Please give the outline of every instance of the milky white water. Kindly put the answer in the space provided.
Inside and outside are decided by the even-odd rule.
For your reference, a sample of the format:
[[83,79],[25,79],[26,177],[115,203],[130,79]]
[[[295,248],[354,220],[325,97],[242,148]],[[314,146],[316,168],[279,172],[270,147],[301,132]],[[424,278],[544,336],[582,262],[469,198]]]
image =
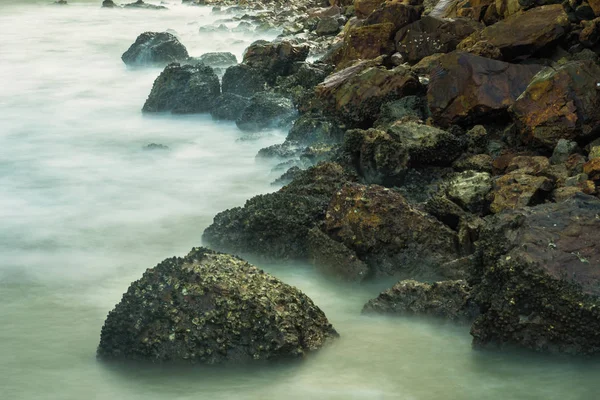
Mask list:
[[[72,1],[68,7],[57,7],[33,1],[0,1],[0,399],[147,399],[562,399],[598,399],[600,364],[594,361],[471,351],[468,328],[437,321],[361,317],[361,305],[387,284],[357,287],[326,281],[305,266],[264,266],[273,274],[305,291],[326,313],[343,338],[306,361],[293,365],[251,369],[225,368],[114,367],[96,361],[95,352],[104,318],[133,280],[167,256],[185,254],[192,246],[200,244],[201,234],[216,212],[242,203],[251,196],[272,190],[270,166],[254,162],[257,149],[282,140],[281,133],[274,132],[257,140],[244,140],[234,124],[214,123],[208,116],[145,117],[139,112],[159,69],[127,71],[119,57],[142,31],[175,29],[193,57],[208,51],[231,51],[239,57],[246,46],[258,37],[245,33],[199,35],[198,28],[224,16],[211,15],[210,9],[173,6],[168,12],[99,9],[100,1]],[[144,151],[141,147],[153,142],[170,146],[170,151]]]

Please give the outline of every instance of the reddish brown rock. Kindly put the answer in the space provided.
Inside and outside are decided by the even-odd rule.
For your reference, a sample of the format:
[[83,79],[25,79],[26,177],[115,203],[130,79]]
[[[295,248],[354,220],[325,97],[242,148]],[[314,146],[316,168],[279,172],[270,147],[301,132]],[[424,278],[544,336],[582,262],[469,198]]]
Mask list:
[[341,52],[341,58],[337,66],[337,69],[345,68],[353,62],[359,60],[373,59],[378,57],[382,54],[390,54],[394,51],[392,39],[394,31],[394,25],[391,23],[382,23],[373,25],[353,27],[348,29],[344,36],[344,40]]
[[569,21],[566,13],[560,4],[537,7],[525,12],[518,13],[474,33],[459,44],[457,48],[461,50],[469,49],[479,41],[486,41],[501,50],[504,60],[509,61],[522,56],[529,56],[560,39],[566,33],[569,26]]
[[388,0],[372,12],[365,20],[365,25],[370,25],[384,23],[392,23],[394,26],[394,32],[398,31],[401,28],[419,19],[421,15],[421,9],[410,5],[405,4],[402,0]]
[[309,52],[309,46],[304,44],[300,45],[293,44],[289,41],[275,42],[268,42],[263,40],[259,40],[251,44],[245,51],[243,58],[243,64],[262,71],[264,75],[270,83],[274,83],[278,76],[285,76],[295,72],[293,70],[295,63],[305,61]]
[[474,32],[483,27],[483,25],[470,19],[462,18],[458,18],[451,20],[445,20],[429,16],[425,16],[419,20],[404,27],[398,31],[395,37],[396,50],[400,53],[407,62],[413,64],[428,56],[438,53],[446,53],[454,50],[460,41]]
[[385,0],[354,0],[354,10],[357,17],[363,19],[370,15],[373,11],[379,7]]
[[547,157],[539,156],[516,156],[511,159],[506,170],[508,172],[518,171],[521,173],[538,176],[548,171],[550,167],[550,162]]
[[359,125],[373,122],[378,118],[382,104],[416,93],[420,87],[417,76],[408,69],[401,66],[389,70],[379,65],[379,61],[375,60],[359,62],[349,67],[330,75],[324,82],[316,87],[316,96],[322,103],[327,112],[335,114],[351,125]]
[[533,76],[542,68],[536,65],[516,65],[461,52],[453,52],[442,57],[438,60],[440,65],[431,72],[427,96],[430,109],[435,122],[441,126],[464,123],[475,123],[483,117],[488,117],[505,113],[509,107],[526,88]]
[[490,210],[495,214],[507,209],[517,209],[542,203],[544,200],[553,189],[552,181],[548,178],[543,176],[534,176],[516,171],[501,177],[494,182],[493,189],[493,200],[490,206]]
[[588,175],[589,179],[592,180],[600,180],[600,158],[596,158],[587,162],[583,167],[583,172]]
[[431,216],[414,208],[397,192],[376,185],[370,186],[351,184],[345,186],[334,195],[329,205],[323,229],[326,234],[355,252],[369,267],[373,276],[382,276],[399,274],[412,277],[434,277],[442,275],[452,275],[454,279],[464,275],[464,270],[440,270],[443,263],[459,258],[456,233]]
[[446,10],[443,16],[446,18],[465,17],[473,19],[479,21],[483,20],[486,11],[490,5],[494,4],[495,0],[459,0]]
[[581,21],[584,26],[583,30],[579,33],[579,39],[582,44],[587,47],[592,47],[597,44],[600,39],[600,18],[597,18],[591,21]]
[[581,140],[594,134],[600,127],[600,91],[597,86],[600,81],[600,67],[591,61],[580,61],[568,63],[556,69],[546,69],[535,76],[524,92],[511,107],[512,114],[525,140],[553,149],[560,139]]

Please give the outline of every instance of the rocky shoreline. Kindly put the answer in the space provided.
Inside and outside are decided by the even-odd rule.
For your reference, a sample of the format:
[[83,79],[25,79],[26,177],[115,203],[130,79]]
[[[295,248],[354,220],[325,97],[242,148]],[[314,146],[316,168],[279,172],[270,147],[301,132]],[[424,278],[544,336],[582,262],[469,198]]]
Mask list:
[[[598,242],[600,231],[600,57],[600,4],[584,2],[522,4],[505,0],[474,3],[457,0],[441,6],[417,0],[341,0],[331,4],[305,0],[292,6],[278,1],[245,5],[224,1],[208,2],[218,14],[233,10],[246,30],[280,26],[283,34],[273,42],[257,41],[247,48],[240,63],[225,52],[191,58],[176,36],[169,33],[143,33],[122,57],[129,66],[163,65],[142,112],[209,113],[216,119],[234,121],[243,133],[275,128],[289,130],[286,142],[261,150],[257,156],[279,161],[281,190],[249,199],[244,206],[220,212],[202,235],[204,245],[218,251],[273,260],[297,260],[309,262],[324,274],[345,281],[365,281],[394,276],[401,281],[366,304],[362,312],[398,315],[428,315],[472,323],[473,347],[517,347],[538,351],[590,355],[600,352],[600,278]],[[260,293],[248,292],[246,279],[257,270],[236,257],[197,248],[184,259],[165,260],[132,286],[106,322],[98,355],[108,358],[129,358],[162,361],[177,359],[214,363],[250,359],[295,358],[316,349],[337,335],[322,312],[304,295],[269,276]],[[228,310],[258,303],[271,313],[265,316],[279,353],[236,325]],[[219,319],[208,325],[192,322],[218,311]],[[192,266],[218,258],[206,271]],[[245,327],[251,330],[261,326],[262,316]],[[298,328],[289,341],[291,324]],[[115,320],[117,314],[133,320]]]

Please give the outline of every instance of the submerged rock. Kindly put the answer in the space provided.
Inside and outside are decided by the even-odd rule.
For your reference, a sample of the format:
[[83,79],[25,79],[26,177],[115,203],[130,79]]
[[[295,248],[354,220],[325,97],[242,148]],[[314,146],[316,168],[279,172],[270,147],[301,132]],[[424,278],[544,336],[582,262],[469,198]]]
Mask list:
[[480,235],[481,239],[478,244],[479,268],[474,275],[474,295],[483,312],[475,321],[471,330],[474,345],[478,347],[494,345],[519,346],[539,351],[554,351],[578,354],[591,354],[600,352],[600,277],[598,244],[600,240],[600,201],[596,198],[580,194],[576,194],[566,201],[509,211],[490,217]]
[[405,280],[397,283],[390,289],[383,292],[376,298],[368,301],[363,308],[363,313],[374,313],[398,315],[423,315],[441,317],[452,320],[471,320],[477,315],[478,310],[471,297],[471,289],[465,281],[459,280],[435,282],[431,284],[410,280]]
[[231,93],[246,97],[250,97],[257,93],[265,90],[267,85],[265,78],[260,70],[244,64],[238,64],[230,67],[226,70],[222,80],[222,85],[223,93]]
[[128,8],[137,8],[141,9],[158,10],[167,10],[168,8],[164,6],[150,4],[146,3],[142,0],[137,0],[135,2],[123,5],[123,7]]
[[104,0],[102,3],[102,7],[105,8],[111,8],[118,7],[114,2],[113,0]]
[[198,113],[209,112],[213,106],[215,99],[220,95],[220,86],[218,78],[212,68],[201,64],[193,65],[181,65],[176,62],[167,66],[155,81],[150,94],[143,107],[142,112],[170,112],[182,114],[187,113]]
[[291,99],[269,92],[259,92],[249,99],[248,105],[236,120],[236,124],[238,128],[244,131],[258,131],[270,128],[282,128],[290,125],[297,114]]
[[109,314],[102,329],[100,344],[97,353],[101,359],[126,359],[156,362],[179,361],[208,364],[235,363],[257,360],[276,360],[301,358],[323,346],[326,342],[338,336],[322,311],[305,295],[297,289],[284,283],[241,259],[202,248],[195,248],[184,258],[172,257],[146,271],[141,279],[132,283],[119,304]]
[[200,57],[196,58],[197,61],[209,66],[214,67],[228,67],[237,64],[237,59],[235,55],[229,52],[211,52],[207,53],[203,53]]
[[124,63],[129,66],[164,65],[174,62],[186,61],[189,57],[186,49],[175,36],[167,32],[146,32],[141,34],[125,53],[121,57]]

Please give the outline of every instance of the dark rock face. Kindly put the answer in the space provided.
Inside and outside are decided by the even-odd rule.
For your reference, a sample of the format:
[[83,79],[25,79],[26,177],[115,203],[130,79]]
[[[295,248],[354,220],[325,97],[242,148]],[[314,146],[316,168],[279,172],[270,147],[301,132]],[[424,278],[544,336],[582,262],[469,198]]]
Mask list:
[[334,119],[320,115],[308,114],[303,114],[295,121],[293,126],[289,132],[286,140],[293,141],[306,145],[310,145],[316,143],[340,143],[344,136],[344,131],[339,122]]
[[479,269],[474,275],[473,281],[476,301],[481,305],[482,315],[476,319],[471,331],[476,346],[501,345],[515,345],[539,351],[552,351],[587,354],[598,353],[600,348],[600,303],[597,297],[600,293],[598,264],[600,260],[598,248],[600,229],[600,200],[579,193],[566,201],[506,212],[490,218],[480,235],[479,250]]
[[125,53],[121,57],[124,63],[129,66],[164,65],[174,62],[186,61],[189,57],[186,49],[175,36],[167,32],[146,32],[141,34]]
[[363,309],[363,313],[374,313],[398,315],[425,315],[444,318],[452,320],[460,320],[467,321],[473,319],[478,310],[471,298],[471,289],[465,281],[459,280],[435,282],[431,284],[410,280],[405,280],[397,283],[391,288],[381,293],[378,297],[367,302]]
[[227,120],[234,121],[240,118],[246,107],[250,104],[250,100],[248,98],[237,95],[233,93],[224,93],[215,99],[213,107],[210,112],[213,118],[217,120]]
[[237,59],[235,55],[229,52],[208,52],[210,53],[205,53],[196,59],[197,61],[209,66],[214,67],[228,67],[237,64]]
[[340,25],[338,17],[331,16],[329,17],[321,18],[319,21],[315,30],[315,33],[320,36],[326,36],[333,35],[337,34],[340,30]]
[[290,126],[296,115],[296,112],[292,101],[285,97],[269,92],[260,92],[250,98],[248,106],[246,107],[236,121],[238,128],[244,131],[259,131],[264,129]]
[[484,41],[499,49],[504,60],[509,61],[521,56],[529,56],[560,39],[567,31],[569,24],[569,19],[561,4],[554,4],[534,8],[528,11],[515,14],[471,35],[458,45],[458,49],[466,50],[479,42]]
[[391,23],[379,23],[381,24],[351,27],[344,36],[344,41],[339,62],[337,64],[337,69],[345,68],[351,65],[358,60],[374,59],[378,57],[382,54],[389,54],[393,53],[394,47],[391,39],[394,32],[394,25]]
[[113,8],[118,6],[112,1],[114,0],[104,0],[102,3],[102,7],[105,8]]
[[394,27],[394,32],[411,23],[418,20],[420,18],[421,10],[420,8],[406,4],[400,0],[387,0],[378,8],[373,11],[365,20],[365,25],[371,25],[385,23],[392,23]]
[[275,83],[277,77],[291,75],[297,62],[302,62],[307,58],[309,51],[309,46],[305,45],[296,45],[288,41],[277,42],[257,41],[252,44],[246,49],[243,59],[243,64],[261,70],[267,81],[271,84]]
[[600,127],[600,92],[597,85],[600,80],[600,67],[592,61],[580,61],[568,63],[555,69],[547,69],[537,74],[520,97],[511,108],[512,114],[525,140],[553,149],[561,139],[584,141],[597,132]]
[[457,234],[431,216],[414,208],[397,192],[376,185],[370,186],[348,184],[335,193],[329,205],[322,229],[328,236],[352,250],[369,266],[371,275],[378,276],[398,275],[431,278],[443,276],[455,279],[465,275],[463,270],[448,271],[440,269],[441,264],[458,258]]
[[306,259],[308,230],[325,217],[325,212],[330,198],[343,182],[353,179],[338,165],[331,163],[323,163],[305,171],[291,183],[275,193],[257,196],[247,201],[244,207],[238,207],[222,212],[215,217],[213,224],[206,229],[203,235],[203,242],[217,249],[240,253],[252,254],[271,259]]
[[399,30],[395,36],[396,49],[403,57],[408,62],[413,64],[428,56],[438,53],[446,53],[454,50],[461,40],[470,35],[477,30],[481,29],[483,25],[470,19],[464,18],[458,18],[450,20],[446,20],[430,16],[425,16],[419,20],[408,25]]
[[535,65],[515,65],[478,56],[467,53],[453,52],[438,58],[439,66],[432,71],[427,96],[429,106],[435,122],[441,126],[464,123],[475,123],[483,117],[499,116],[506,114],[507,110],[525,90],[533,77],[542,67]]
[[387,126],[397,121],[403,121],[405,122],[410,120],[417,121],[425,121],[429,116],[429,112],[426,101],[424,98],[417,96],[407,96],[398,100],[383,104],[381,107],[381,111],[378,119],[375,123],[375,127]]
[[243,64],[239,64],[227,68],[222,80],[223,93],[231,93],[246,97],[250,97],[257,93],[265,90],[267,83],[261,71],[255,68]]
[[415,74],[408,69],[401,66],[388,70],[379,66],[376,60],[360,62],[352,66],[330,75],[324,82],[316,87],[315,91],[316,95],[322,102],[327,112],[337,116],[343,121],[350,125],[359,126],[374,122],[379,116],[382,104],[399,99],[405,96],[414,94],[420,89],[420,85]]
[[109,314],[102,329],[98,355],[102,359],[126,359],[156,362],[181,361],[208,364],[235,363],[257,360],[276,360],[300,358],[318,349],[338,335],[321,310],[305,295],[297,289],[282,282],[241,259],[202,248],[194,248],[186,257],[166,259],[155,267],[146,271],[141,279],[131,284],[121,301]]
[[220,95],[220,84],[217,76],[211,68],[202,64],[194,65],[181,65],[176,62],[166,67],[155,81],[151,92],[143,107],[142,112],[165,112],[169,111],[180,114],[209,112],[212,108],[215,100]]
[[123,7],[128,8],[135,8],[153,10],[167,10],[168,8],[163,6],[150,4],[146,3],[142,0],[137,0],[135,2],[123,5]]

